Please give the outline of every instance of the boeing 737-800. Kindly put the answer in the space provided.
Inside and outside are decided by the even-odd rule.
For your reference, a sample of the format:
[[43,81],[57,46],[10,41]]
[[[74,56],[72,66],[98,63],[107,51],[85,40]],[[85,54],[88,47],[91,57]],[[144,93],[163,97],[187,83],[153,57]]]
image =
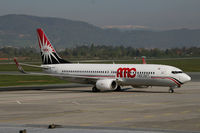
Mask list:
[[27,65],[29,64],[25,64],[19,63],[15,60],[17,66],[20,71],[26,74],[39,75],[45,75],[54,76],[74,82],[90,84],[94,85],[93,86],[92,91],[95,92],[103,90],[114,90],[118,91],[121,90],[121,86],[131,86],[137,88],[142,88],[152,86],[159,86],[170,87],[169,92],[173,93],[175,88],[181,87],[185,83],[191,80],[191,78],[181,70],[175,67],[166,65],[146,64],[147,63],[141,64],[78,64],[71,63],[63,59],[58,55],[42,29],[37,29],[38,40],[41,53],[42,61],[42,66],[29,65],[30,66],[43,68],[44,73],[29,73],[24,71],[20,65]]

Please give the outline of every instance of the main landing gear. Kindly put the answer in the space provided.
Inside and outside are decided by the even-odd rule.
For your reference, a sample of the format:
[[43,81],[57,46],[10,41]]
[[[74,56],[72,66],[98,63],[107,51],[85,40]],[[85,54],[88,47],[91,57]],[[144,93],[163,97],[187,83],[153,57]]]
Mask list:
[[114,90],[118,92],[121,91],[122,91],[121,86],[118,85],[116,89]]
[[170,87],[169,92],[170,93],[174,93],[174,87]]
[[92,89],[92,92],[100,92],[100,90],[96,88],[96,87],[95,85]]
[[[96,88],[96,87],[95,85],[92,89],[92,92],[100,92],[100,90]],[[122,91],[121,86],[118,85],[116,89],[113,91],[118,91],[116,92]]]

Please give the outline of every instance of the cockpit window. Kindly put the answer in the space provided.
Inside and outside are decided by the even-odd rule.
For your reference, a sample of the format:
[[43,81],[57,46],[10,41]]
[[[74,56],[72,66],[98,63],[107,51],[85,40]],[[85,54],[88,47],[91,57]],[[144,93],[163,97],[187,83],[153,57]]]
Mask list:
[[184,73],[181,71],[172,71],[173,74]]

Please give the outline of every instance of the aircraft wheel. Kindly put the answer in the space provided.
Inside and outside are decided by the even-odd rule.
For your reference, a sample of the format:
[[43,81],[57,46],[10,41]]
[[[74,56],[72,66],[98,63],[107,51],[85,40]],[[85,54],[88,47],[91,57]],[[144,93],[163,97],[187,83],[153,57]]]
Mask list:
[[121,91],[121,89],[122,91],[121,86],[117,85],[119,86],[114,90],[117,91]]
[[174,93],[174,89],[170,88],[169,91],[169,93]]
[[94,86],[92,89],[92,92],[99,92],[101,91]]

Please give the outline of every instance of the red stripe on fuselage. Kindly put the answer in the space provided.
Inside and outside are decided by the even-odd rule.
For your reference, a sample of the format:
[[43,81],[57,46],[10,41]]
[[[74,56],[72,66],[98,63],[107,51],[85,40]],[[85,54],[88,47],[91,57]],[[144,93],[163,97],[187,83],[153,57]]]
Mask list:
[[177,82],[177,81],[172,78],[168,77],[150,77],[153,79],[168,79],[172,81],[178,85],[179,88],[181,85],[181,84]]

